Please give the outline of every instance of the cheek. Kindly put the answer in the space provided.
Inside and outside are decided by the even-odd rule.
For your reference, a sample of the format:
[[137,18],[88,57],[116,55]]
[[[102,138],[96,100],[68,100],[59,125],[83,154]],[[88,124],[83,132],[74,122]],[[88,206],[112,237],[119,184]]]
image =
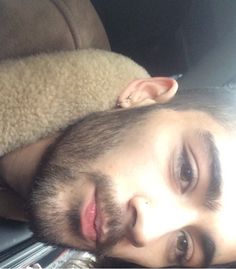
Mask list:
[[163,177],[155,164],[153,160],[149,160],[145,159],[147,160],[133,161],[125,165],[122,169],[118,169],[111,175],[111,179],[115,185],[115,188],[117,192],[117,197],[118,201],[125,201],[129,200],[132,196],[138,195],[145,196],[149,198],[157,196],[159,191],[164,189],[165,185],[163,179]]
[[[169,190],[170,186],[168,179],[169,177],[169,168],[170,148],[172,144],[166,141],[167,137],[161,132],[159,132],[158,136],[153,134],[148,140],[144,139],[135,142],[135,144],[130,142],[126,147],[119,148],[111,154],[109,154],[97,162],[94,168],[101,171],[109,176],[113,184],[116,191],[116,196],[117,202],[124,203],[134,196],[137,195],[146,196],[152,200]],[[164,146],[168,143],[168,147]],[[164,138],[164,143],[161,142]]]
[[151,242],[144,247],[138,247],[140,248],[135,247],[128,242],[130,241],[124,240],[118,244],[114,247],[109,255],[110,256],[122,259],[136,264],[140,266],[156,268],[157,267],[162,267],[171,265],[167,263],[167,251],[165,241],[167,240],[163,237],[158,240],[154,241]]

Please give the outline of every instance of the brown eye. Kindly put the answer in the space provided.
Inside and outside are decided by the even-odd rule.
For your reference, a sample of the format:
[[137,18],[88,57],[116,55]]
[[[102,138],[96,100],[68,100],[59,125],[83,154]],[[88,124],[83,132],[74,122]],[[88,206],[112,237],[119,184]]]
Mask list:
[[193,240],[189,232],[183,231],[183,230],[178,232],[176,237],[175,252],[175,259],[176,265],[180,266],[178,267],[186,266],[186,265],[192,258],[194,254],[194,247]]
[[179,237],[178,235],[177,246],[178,251],[184,254],[184,252],[185,254],[188,248],[188,242],[184,232],[181,231]]
[[181,167],[180,174],[180,179],[182,182],[181,181],[182,186],[182,190],[184,190],[181,192],[185,192],[188,188],[190,184],[191,185],[193,178],[193,172],[191,166],[188,162],[184,160],[184,161]]
[[179,182],[181,193],[184,193],[190,189],[191,189],[195,182],[195,179],[193,170],[189,160],[188,155],[185,148],[183,149],[178,162],[178,168],[179,172],[178,174]]
[[185,233],[186,232],[180,231],[177,237],[176,248],[176,259],[179,263],[180,262],[186,257],[188,253],[189,245],[188,239]]

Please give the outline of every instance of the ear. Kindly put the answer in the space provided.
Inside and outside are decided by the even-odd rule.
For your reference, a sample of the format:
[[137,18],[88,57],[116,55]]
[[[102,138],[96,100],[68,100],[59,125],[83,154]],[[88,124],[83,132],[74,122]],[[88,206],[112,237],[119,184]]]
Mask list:
[[178,83],[174,79],[166,77],[153,77],[151,78],[139,79],[134,81],[129,84],[126,88],[120,95],[117,102],[117,106],[125,108],[136,106],[147,105],[154,103],[165,103],[169,101],[176,94],[178,87]]

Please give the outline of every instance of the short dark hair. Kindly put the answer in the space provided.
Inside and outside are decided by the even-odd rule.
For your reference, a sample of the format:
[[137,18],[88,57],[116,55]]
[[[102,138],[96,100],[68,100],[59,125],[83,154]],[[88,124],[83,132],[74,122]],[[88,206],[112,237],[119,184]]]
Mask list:
[[57,149],[54,157],[63,155],[67,157],[62,161],[67,162],[73,161],[74,157],[81,159],[81,165],[88,160],[95,159],[100,156],[113,147],[119,145],[123,140],[124,135],[135,126],[142,125],[149,113],[158,109],[189,110],[198,110],[203,111],[211,115],[223,125],[227,127],[236,129],[236,89],[218,88],[208,88],[204,89],[197,89],[179,90],[178,94],[168,103],[164,104],[156,104],[147,106],[143,106],[130,109],[120,109],[109,111],[93,113],[78,121],[65,130],[56,143],[60,147],[55,147]]

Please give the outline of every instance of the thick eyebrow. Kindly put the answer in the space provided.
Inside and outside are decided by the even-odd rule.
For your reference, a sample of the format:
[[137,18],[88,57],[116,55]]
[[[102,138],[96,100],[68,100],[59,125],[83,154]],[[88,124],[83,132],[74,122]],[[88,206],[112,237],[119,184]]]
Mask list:
[[210,132],[206,131],[207,132],[200,133],[201,138],[203,141],[205,149],[207,152],[209,156],[209,181],[208,185],[204,199],[204,206],[208,208],[209,210],[214,211],[219,207],[218,199],[221,193],[221,185],[222,181],[221,172],[221,167],[219,157],[219,153],[214,140],[213,136]]
[[216,250],[215,244],[211,237],[206,233],[202,231],[200,231],[199,234],[200,243],[200,247],[202,250],[203,255],[203,259],[201,267],[207,267],[210,265],[215,254],[215,248]]

